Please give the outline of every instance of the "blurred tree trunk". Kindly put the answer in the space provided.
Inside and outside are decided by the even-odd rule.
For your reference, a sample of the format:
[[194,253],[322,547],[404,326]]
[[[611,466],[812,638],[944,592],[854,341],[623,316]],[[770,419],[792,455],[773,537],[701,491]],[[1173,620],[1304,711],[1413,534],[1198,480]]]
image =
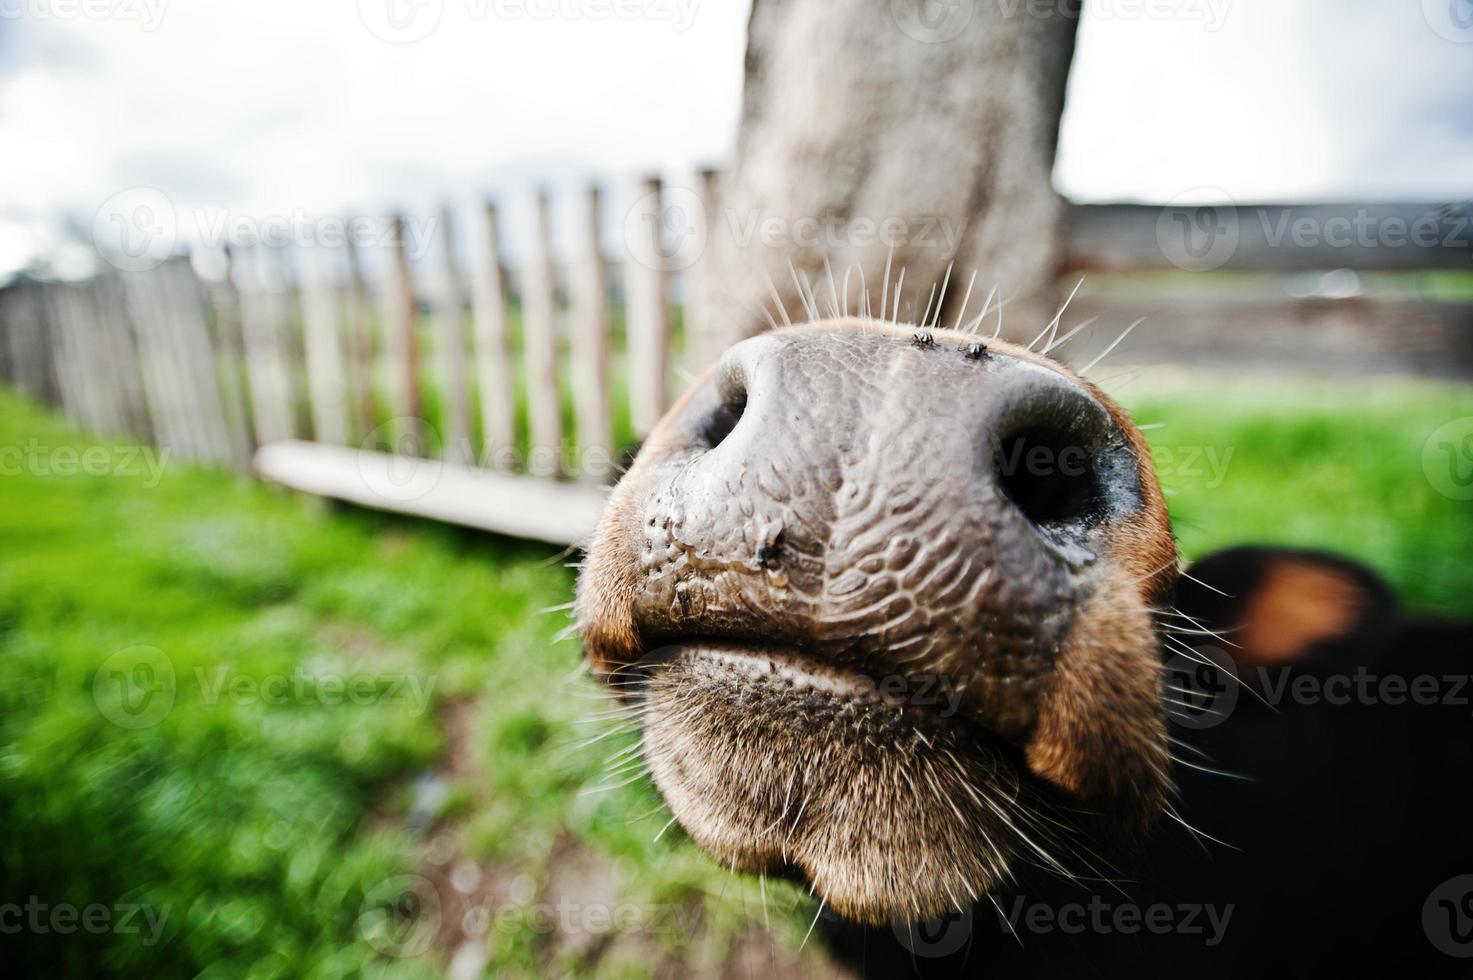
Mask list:
[[1078,0],[754,0],[749,32],[743,108],[735,169],[724,177],[709,222],[712,269],[703,299],[725,341],[766,329],[765,306],[782,322],[771,296],[774,287],[794,322],[807,318],[789,263],[809,278],[823,313],[833,301],[824,259],[829,259],[842,294],[845,271],[850,271],[849,310],[858,309],[861,269],[876,316],[887,256],[894,245],[889,298],[893,307],[899,271],[906,268],[900,319],[917,321],[953,259],[956,267],[945,301],[947,318],[955,316],[974,269],[978,280],[967,315],[975,316],[991,286],[1007,299],[1007,333],[1017,336],[1051,316],[1062,209],[1050,180],[1078,18]]

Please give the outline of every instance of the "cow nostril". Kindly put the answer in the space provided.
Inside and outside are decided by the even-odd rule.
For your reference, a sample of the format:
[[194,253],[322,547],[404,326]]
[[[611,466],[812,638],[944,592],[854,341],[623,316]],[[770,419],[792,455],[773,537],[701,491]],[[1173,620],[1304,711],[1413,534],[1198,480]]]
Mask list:
[[1025,429],[1000,441],[996,461],[998,484],[1002,491],[1032,523],[1046,530],[1089,523],[1101,512],[1103,496],[1091,448],[1086,441],[1059,429],[1042,426]]
[[747,394],[745,388],[737,385],[724,386],[717,404],[702,421],[700,429],[701,438],[707,449],[713,449],[720,445],[733,430],[743,415],[747,402]]

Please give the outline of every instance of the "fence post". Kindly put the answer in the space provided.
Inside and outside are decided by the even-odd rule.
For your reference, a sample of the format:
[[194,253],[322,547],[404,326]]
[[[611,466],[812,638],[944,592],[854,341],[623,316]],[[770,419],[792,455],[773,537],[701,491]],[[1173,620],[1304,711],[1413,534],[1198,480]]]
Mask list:
[[50,348],[62,410],[73,423],[84,428],[92,428],[95,424],[81,363],[85,346],[78,336],[80,330],[69,285],[61,283],[48,283],[42,287],[47,327],[46,338]]
[[575,280],[574,304],[576,315],[572,346],[573,389],[576,413],[580,476],[599,482],[605,481],[612,470],[613,436],[609,384],[610,322],[607,272],[602,252],[600,211],[601,195],[597,184],[587,189],[583,235]]
[[240,254],[236,247],[226,245],[223,250],[224,268],[222,278],[206,285],[209,306],[214,316],[216,356],[221,380],[221,399],[233,445],[240,456],[249,460],[255,447],[254,428],[248,384],[241,295],[236,283]]
[[496,470],[510,470],[516,447],[515,411],[515,392],[508,357],[506,299],[503,282],[497,212],[494,204],[486,202],[481,217],[481,254],[473,266],[472,283],[475,353],[483,432],[484,454],[489,465]]
[[300,267],[305,349],[313,435],[316,441],[339,445],[347,442],[347,401],[335,284],[335,271],[332,267],[336,252],[317,243],[297,251]]
[[157,446],[187,457],[198,457],[200,453],[188,406],[182,393],[180,373],[167,322],[170,315],[162,286],[163,270],[156,268],[151,270],[125,273],[124,282],[129,318],[134,328],[144,390]]
[[661,180],[656,176],[645,180],[632,223],[625,225],[638,240],[631,242],[630,260],[624,263],[626,280],[626,325],[628,348],[631,417],[636,436],[642,438],[648,434],[663,413],[667,404],[667,384],[670,324],[666,300],[667,275],[662,230],[663,213]]
[[209,329],[205,316],[205,299],[201,284],[187,258],[169,259],[160,269],[167,323],[181,376],[181,392],[185,409],[190,416],[200,459],[248,468],[250,458],[231,442],[220,396],[218,376]]
[[242,336],[246,362],[248,387],[257,444],[262,444],[294,438],[296,434],[294,399],[286,361],[286,297],[281,269],[274,268],[266,246],[258,244],[243,252],[242,261],[236,263],[241,306]]
[[387,351],[394,380],[393,411],[397,419],[395,450],[406,454],[425,455],[424,425],[418,366],[417,309],[407,248],[405,220],[401,215],[391,217],[390,229],[391,269],[386,283],[384,318]]
[[556,303],[554,272],[550,249],[550,217],[547,191],[538,191],[535,202],[535,220],[522,287],[523,343],[528,388],[530,442],[529,473],[540,476],[557,476],[561,470],[562,423],[557,366]]
[[695,240],[706,243],[704,249],[691,268],[686,282],[684,316],[685,350],[682,358],[687,369],[693,374],[698,374],[715,363],[723,351],[721,326],[714,319],[717,306],[714,295],[718,280],[715,257],[720,252],[711,240],[712,234],[723,233],[724,224],[719,220],[720,194],[720,172],[708,167],[697,173],[697,188],[699,199],[699,212],[693,219],[701,223]]
[[362,268],[362,259],[355,233],[363,219],[352,218],[347,221],[346,250],[347,278],[343,288],[348,350],[350,362],[349,381],[356,435],[365,439],[373,430],[376,423],[374,370],[376,361],[371,299]]
[[107,371],[113,373],[115,404],[122,430],[145,442],[154,440],[142,385],[141,367],[128,320],[122,285],[114,275],[98,274],[89,285],[90,298],[98,320],[102,349]]
[[443,263],[437,292],[435,318],[437,329],[435,341],[442,394],[444,426],[442,455],[444,459],[465,465],[473,462],[475,454],[472,444],[465,337],[464,300],[455,255],[451,209],[447,206],[441,210],[439,233]]
[[57,397],[46,334],[44,304],[39,283],[29,282],[10,287],[5,292],[4,312],[8,325],[8,342],[14,382],[21,392],[38,401],[54,404]]

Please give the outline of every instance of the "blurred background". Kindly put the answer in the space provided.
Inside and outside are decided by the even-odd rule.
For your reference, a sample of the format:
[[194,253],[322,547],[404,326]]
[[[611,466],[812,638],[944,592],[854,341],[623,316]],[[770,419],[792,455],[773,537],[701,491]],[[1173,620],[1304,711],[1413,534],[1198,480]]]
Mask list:
[[1419,612],[1467,619],[1473,600],[1473,6],[1466,0],[1163,0],[756,0],[370,0],[318,6],[274,0],[0,0],[0,942],[21,966],[53,975],[257,976],[834,975],[822,949],[803,941],[816,907],[804,890],[732,877],[682,838],[639,771],[636,741],[585,677],[568,617],[578,551],[611,481],[666,405],[728,342],[791,317],[860,311],[1041,341],[1125,403],[1149,438],[1186,557],[1249,541],[1331,549],[1369,563]]

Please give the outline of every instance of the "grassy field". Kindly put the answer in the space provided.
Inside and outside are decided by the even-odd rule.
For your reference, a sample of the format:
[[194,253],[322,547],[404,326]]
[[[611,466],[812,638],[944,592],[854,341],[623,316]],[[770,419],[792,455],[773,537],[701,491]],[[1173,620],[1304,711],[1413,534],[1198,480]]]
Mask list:
[[[127,447],[84,439],[42,411],[0,391],[0,904],[18,904],[27,922],[10,962],[74,975],[233,976],[437,975],[466,936],[482,938],[496,976],[561,973],[641,976],[660,960],[713,972],[733,956],[781,957],[791,971],[818,963],[814,949],[796,953],[814,906],[788,887],[766,887],[773,938],[765,937],[759,887],[714,868],[673,828],[647,785],[610,772],[606,759],[629,746],[629,737],[589,722],[600,695],[579,673],[576,641],[557,639],[572,586],[572,574],[553,550],[321,504],[165,459],[156,471]],[[1428,437],[1450,420],[1473,415],[1471,389],[1387,380],[1349,385],[1185,378],[1157,375],[1119,388],[1149,434],[1188,555],[1251,539],[1331,548],[1369,561],[1417,608],[1473,617],[1473,508],[1438,492],[1423,465]],[[570,895],[583,904],[553,922],[536,911]]]

